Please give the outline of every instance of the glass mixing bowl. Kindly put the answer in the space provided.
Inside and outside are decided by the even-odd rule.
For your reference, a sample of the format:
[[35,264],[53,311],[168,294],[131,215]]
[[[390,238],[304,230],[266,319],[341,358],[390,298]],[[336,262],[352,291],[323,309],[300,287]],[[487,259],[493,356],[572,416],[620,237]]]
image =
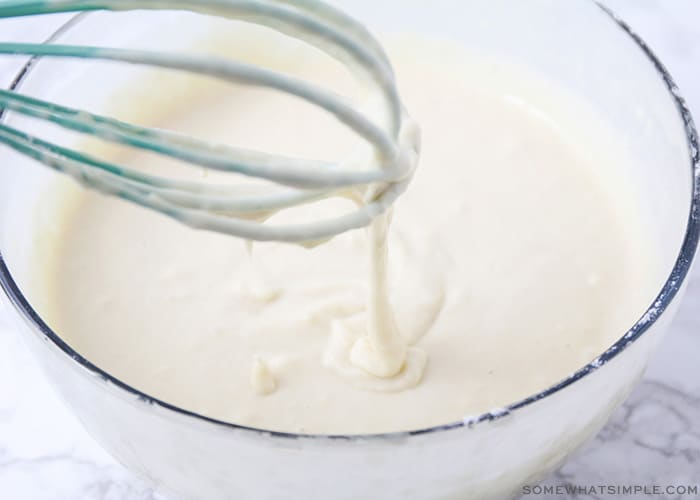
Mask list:
[[[19,319],[17,331],[26,339],[57,390],[94,438],[128,468],[178,499],[278,499],[287,498],[355,500],[359,498],[428,499],[502,498],[516,494],[521,485],[536,482],[597,431],[640,378],[653,349],[663,335],[677,307],[698,241],[698,152],[693,122],[668,73],[639,38],[610,13],[591,1],[517,0],[462,0],[402,1],[399,14],[394,0],[340,0],[335,3],[368,24],[376,32],[408,31],[443,37],[532,66],[586,100],[591,108],[605,116],[637,161],[625,173],[644,201],[640,206],[650,241],[658,243],[663,269],[657,297],[650,297],[648,311],[604,353],[555,385],[504,408],[439,427],[409,432],[362,436],[293,435],[248,428],[214,420],[168,404],[123,383],[74,351],[43,321],[41,299],[32,292],[33,250],[52,227],[51,214],[46,212],[45,199],[59,176],[5,150],[0,170],[0,281]],[[135,12],[116,15],[95,13],[72,20],[54,37],[62,42],[120,46],[145,45],[152,47],[187,45],[188,37],[176,28],[184,16],[195,34],[209,31],[211,20],[191,15]],[[105,65],[97,71],[88,62],[37,60],[25,68],[16,83],[23,91],[50,100],[59,96],[98,112],[94,105],[136,69]],[[19,117],[8,115],[3,118],[21,126]]]

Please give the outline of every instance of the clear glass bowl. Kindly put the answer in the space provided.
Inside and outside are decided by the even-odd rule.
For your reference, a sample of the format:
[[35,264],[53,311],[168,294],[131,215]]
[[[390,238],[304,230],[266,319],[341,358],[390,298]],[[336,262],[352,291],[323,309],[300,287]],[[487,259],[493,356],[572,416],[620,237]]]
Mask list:
[[[19,334],[27,340],[55,387],[95,439],[128,468],[176,497],[213,500],[229,498],[274,499],[288,498],[354,500],[361,498],[441,499],[500,498],[516,494],[521,485],[537,481],[598,430],[639,379],[656,343],[660,340],[677,307],[698,241],[698,150],[693,122],[669,75],[647,47],[619,20],[591,1],[443,0],[402,2],[399,13],[393,0],[346,0],[334,2],[379,32],[408,31],[450,38],[469,47],[500,54],[538,69],[587,100],[591,107],[603,114],[638,160],[626,174],[644,198],[643,214],[649,237],[659,245],[665,278],[645,315],[608,350],[557,384],[503,409],[417,432],[348,437],[273,433],[209,419],[158,400],[118,380],[75,352],[42,320],[40,299],[31,295],[32,249],[51,225],[51,214],[42,213],[44,196],[57,180],[57,175],[5,150],[0,174],[0,282],[15,309]],[[208,31],[211,20],[189,15],[136,12],[117,15],[95,13],[72,20],[56,36],[61,42],[129,46],[163,47],[188,44],[188,37],[171,28],[186,20],[195,34]],[[110,88],[134,70],[105,66],[98,71],[87,62],[37,60],[26,68],[16,80],[22,91],[48,99],[57,98],[100,112],[92,104],[108,96]],[[16,124],[21,118],[4,116]]]

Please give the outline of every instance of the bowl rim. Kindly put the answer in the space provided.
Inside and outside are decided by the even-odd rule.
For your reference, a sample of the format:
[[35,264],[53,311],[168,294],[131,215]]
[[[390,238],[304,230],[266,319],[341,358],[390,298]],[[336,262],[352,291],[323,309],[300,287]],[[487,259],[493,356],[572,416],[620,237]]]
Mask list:
[[[662,79],[676,107],[685,130],[688,146],[693,188],[687,227],[678,257],[668,278],[651,305],[641,317],[626,333],[599,356],[567,377],[537,393],[503,407],[472,417],[466,417],[459,421],[417,430],[366,434],[303,434],[273,431],[231,423],[202,415],[155,398],[133,387],[95,365],[73,349],[43,321],[20,290],[0,251],[0,285],[19,314],[34,327],[33,329],[70,358],[78,366],[132,396],[142,405],[155,406],[178,415],[205,422],[224,429],[233,429],[261,435],[283,438],[363,441],[431,434],[461,428],[472,428],[477,425],[497,420],[558,392],[602,367],[642,336],[664,312],[679,292],[691,267],[700,237],[700,150],[698,146],[697,131],[690,111],[671,75],[642,38],[626,23],[610,9],[598,1],[593,1],[642,51]],[[54,42],[90,13],[81,13],[72,17],[58,28],[44,43]],[[9,88],[15,90],[20,87],[40,58],[34,57],[25,64],[14,79]],[[0,111],[0,121],[5,120],[5,109]]]

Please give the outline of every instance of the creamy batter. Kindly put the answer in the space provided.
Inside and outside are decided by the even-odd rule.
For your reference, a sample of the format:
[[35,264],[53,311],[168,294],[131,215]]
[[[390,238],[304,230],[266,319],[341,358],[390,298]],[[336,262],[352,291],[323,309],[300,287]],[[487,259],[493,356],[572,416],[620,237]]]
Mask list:
[[[90,192],[65,192],[71,206],[54,242],[53,258],[43,278],[48,291],[48,321],[78,352],[123,381],[170,403],[215,418],[266,429],[307,433],[370,433],[416,429],[450,422],[512,402],[553,384],[592,359],[624,333],[644,310],[655,288],[648,271],[657,265],[634,215],[635,195],[617,175],[619,160],[633,161],[607,146],[609,131],[585,105],[552,84],[516,65],[463,51],[444,42],[401,41],[390,46],[403,100],[423,131],[421,162],[411,187],[395,206],[388,236],[388,298],[405,362],[374,369],[367,361],[367,304],[381,304],[382,297],[368,297],[368,275],[375,279],[382,254],[368,260],[371,239],[383,236],[356,230],[311,249],[282,244],[253,244],[206,232],[195,232],[163,216]],[[122,119],[179,130],[212,140],[279,153],[336,159],[355,146],[355,139],[324,114],[286,96],[248,88],[195,82],[164,89],[155,106],[119,106]],[[347,75],[312,54],[297,54],[283,63],[338,89],[347,90]],[[193,171],[153,155],[105,147],[99,151],[111,160],[170,174]],[[273,221],[305,221],[352,206],[348,200],[329,200],[275,215]],[[583,129],[601,134],[598,149],[579,141]],[[220,177],[200,170],[196,174],[218,182]]]

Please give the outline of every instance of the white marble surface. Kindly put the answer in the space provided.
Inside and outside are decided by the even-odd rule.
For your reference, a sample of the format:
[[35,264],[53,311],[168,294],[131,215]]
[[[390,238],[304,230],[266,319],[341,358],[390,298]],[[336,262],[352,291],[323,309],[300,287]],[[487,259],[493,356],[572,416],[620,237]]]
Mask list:
[[[689,289],[671,331],[656,355],[642,383],[599,435],[543,484],[550,485],[700,485],[700,319],[696,308],[700,301],[700,269],[699,265],[691,278]],[[95,444],[57,398],[42,377],[35,363],[8,324],[6,312],[0,312],[0,500],[164,500],[148,486],[132,477]],[[670,69],[696,116],[700,120],[700,0],[606,0],[608,4],[642,35]],[[42,38],[60,19],[45,22],[13,21],[0,23],[0,39],[35,40]],[[18,62],[0,59],[0,84],[5,85],[12,77]],[[536,498],[598,498],[602,495],[541,495]],[[656,498],[681,498],[672,494]]]

